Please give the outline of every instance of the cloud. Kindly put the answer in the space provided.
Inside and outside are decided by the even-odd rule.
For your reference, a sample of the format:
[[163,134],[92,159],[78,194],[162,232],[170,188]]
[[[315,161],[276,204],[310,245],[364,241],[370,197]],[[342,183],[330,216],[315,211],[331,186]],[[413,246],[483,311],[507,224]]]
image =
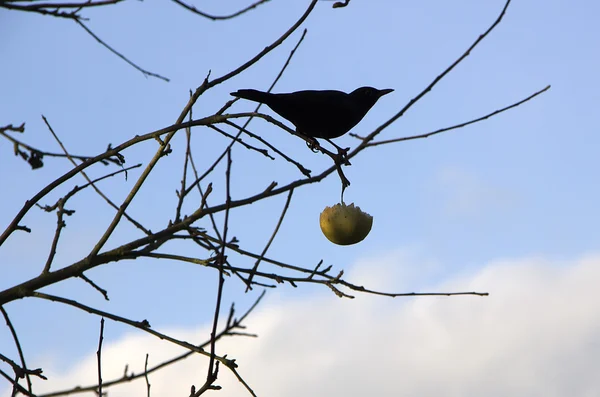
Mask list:
[[[456,275],[428,288],[432,290],[484,290],[490,292],[490,297],[433,297],[393,299],[360,295],[354,300],[340,299],[329,293],[289,300],[272,293],[257,313],[247,319],[248,331],[259,333],[259,338],[232,338],[219,345],[218,351],[238,360],[240,373],[260,397],[353,396],[487,397],[504,396],[585,397],[598,396],[600,385],[597,369],[600,363],[600,255],[589,255],[575,260],[559,262],[536,258],[495,261],[470,274]],[[150,352],[150,362],[155,363],[180,350],[152,337],[133,334],[116,342],[104,341],[104,379],[122,375],[125,362],[140,372],[146,352]],[[191,384],[201,385],[206,370],[204,358],[196,357],[150,377],[152,396],[188,395]],[[60,372],[44,369],[50,377],[48,390],[71,385],[92,383],[96,376],[96,359],[93,351],[88,359]],[[387,255],[376,261],[376,272],[382,280],[402,276],[404,255]],[[218,383],[225,388],[217,394],[225,397],[245,395],[243,388],[226,369],[222,367]],[[137,382],[109,390],[109,397],[145,395],[145,383]],[[207,334],[207,328],[193,330],[173,329],[174,335],[191,342],[203,340]],[[356,266],[368,266],[367,261],[359,261]],[[353,269],[356,275],[365,270]]]

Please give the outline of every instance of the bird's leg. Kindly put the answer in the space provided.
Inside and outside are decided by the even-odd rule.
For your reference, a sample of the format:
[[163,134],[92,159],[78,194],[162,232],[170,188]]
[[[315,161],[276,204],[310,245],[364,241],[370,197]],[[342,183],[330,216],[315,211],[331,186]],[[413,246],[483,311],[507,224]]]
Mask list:
[[338,148],[338,153],[337,155],[330,151],[324,148],[319,145],[317,140],[313,138],[317,146],[312,148],[307,139],[307,144],[314,151],[320,151],[330,157],[333,161],[337,171],[342,183],[342,197],[344,191],[346,187],[350,185],[350,182],[344,174],[341,165],[351,165],[347,158],[346,159],[348,148],[344,150],[340,148],[334,144],[335,147]]
[[351,165],[347,157],[348,152],[350,147],[343,149],[337,145],[329,139],[325,138],[324,139],[334,146],[338,151],[337,155],[326,149],[321,146],[316,138],[312,137],[297,130],[296,131],[298,136],[302,137],[306,142],[308,147],[314,152],[321,152],[331,157],[335,164],[342,180],[342,184],[345,186],[350,184],[349,182],[341,170],[341,165]]
[[318,141],[314,138],[306,136],[306,143],[310,150],[316,153],[320,151],[321,147]]
[[316,152],[322,151],[322,149],[318,141],[314,138],[308,135],[301,131],[296,128],[296,135],[304,140],[311,151]]

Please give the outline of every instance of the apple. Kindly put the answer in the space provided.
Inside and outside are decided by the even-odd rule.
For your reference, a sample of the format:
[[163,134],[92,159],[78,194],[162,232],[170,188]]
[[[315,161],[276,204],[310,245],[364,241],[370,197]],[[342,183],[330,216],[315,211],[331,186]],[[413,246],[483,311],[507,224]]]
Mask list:
[[342,245],[350,245],[355,244],[363,240],[369,233],[372,227],[373,220],[372,216],[364,212],[358,207],[353,204],[348,205],[341,203],[330,207],[326,207],[320,215],[320,226],[322,231],[326,238],[335,244]]

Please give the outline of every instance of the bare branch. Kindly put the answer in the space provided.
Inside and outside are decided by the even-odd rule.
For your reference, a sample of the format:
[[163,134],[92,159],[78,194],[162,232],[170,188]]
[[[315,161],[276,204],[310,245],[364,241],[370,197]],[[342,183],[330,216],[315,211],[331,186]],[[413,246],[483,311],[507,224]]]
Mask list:
[[[332,265],[314,264],[315,260],[306,264],[282,261],[267,255],[287,213],[296,188],[321,181],[337,170],[342,182],[342,194],[350,182],[343,173],[343,166],[350,165],[349,159],[368,147],[412,139],[423,138],[479,122],[515,107],[546,91],[548,87],[514,104],[473,120],[424,134],[400,138],[376,141],[375,137],[405,113],[463,60],[501,21],[510,3],[508,0],[494,23],[460,56],[396,114],[365,137],[351,153],[333,144],[338,151],[322,147],[311,137],[298,133],[270,116],[259,113],[260,103],[253,112],[227,114],[237,100],[229,100],[214,114],[194,119],[191,110],[203,93],[247,70],[289,38],[307,19],[319,0],[312,0],[300,18],[282,35],[242,65],[215,79],[210,80],[210,72],[193,92],[173,125],[139,135],[94,157],[71,156],[45,118],[45,123],[65,153],[57,156],[68,158],[74,167],[42,189],[26,202],[0,237],[1,246],[15,230],[29,230],[20,223],[34,205],[48,211],[57,211],[57,225],[44,269],[39,275],[0,292],[0,310],[4,303],[27,297],[49,300],[71,306],[102,318],[97,354],[98,378],[96,385],[70,389],[61,393],[93,392],[101,396],[108,387],[144,377],[148,397],[150,393],[149,374],[197,352],[208,358],[208,372],[201,388],[192,387],[191,395],[198,396],[209,390],[218,390],[219,369],[224,364],[254,397],[254,392],[237,371],[236,361],[216,352],[221,349],[216,343],[224,336],[251,336],[234,316],[233,303],[224,327],[219,325],[224,296],[225,276],[235,276],[243,282],[247,291],[256,286],[275,287],[282,284],[295,287],[308,284],[324,286],[341,298],[353,298],[353,292],[390,297],[411,296],[442,296],[465,295],[487,296],[487,292],[386,292],[371,289],[344,279],[344,271],[334,273]],[[199,346],[153,330],[147,320],[136,321],[91,307],[72,299],[45,294],[40,289],[78,276],[108,299],[108,293],[85,275],[89,270],[106,264],[141,258],[152,258],[190,263],[205,267],[207,272],[219,274],[209,341]],[[105,318],[120,322],[187,349],[186,353],[149,368],[147,353],[143,372],[135,375],[126,368],[123,377],[106,382],[102,379],[101,353]],[[101,236],[84,258],[57,269],[52,267],[66,216],[72,213],[66,206],[68,200],[83,189],[91,186],[116,210]],[[178,187],[174,219],[154,233],[127,216],[133,199],[144,200],[142,186],[148,182],[160,159],[171,153],[178,153],[173,136],[183,128],[186,140],[181,182]],[[95,183],[109,176],[91,180],[86,169],[99,162],[124,161],[122,151],[150,139],[150,144],[158,146],[125,199],[114,204],[97,187]],[[247,149],[258,152],[286,166],[278,156],[295,165],[303,174],[302,178],[293,174],[283,181],[260,182],[255,191],[232,199],[232,148],[238,142]],[[269,239],[262,249],[248,247],[247,242],[238,240],[230,229],[232,210],[284,193],[287,198]],[[304,140],[314,152],[320,151],[334,161],[315,175],[302,164],[289,156],[266,139],[249,131],[248,124],[256,118],[260,118]],[[215,161],[208,159],[204,170],[196,168],[192,142],[192,127],[207,127],[229,138],[223,153],[214,150]],[[0,353],[0,360],[7,362],[15,369],[15,379],[1,372],[13,385],[14,393],[32,394],[28,371],[22,354],[16,334],[12,332],[22,360],[20,365]],[[10,125],[0,128],[0,133],[12,142],[16,153],[34,165],[41,164],[45,152],[37,151],[11,136],[24,130],[24,125],[17,127]],[[83,22],[78,13],[87,3],[66,3],[62,13],[74,20],[97,41],[147,76],[168,79],[142,69],[102,41]],[[41,206],[38,202],[79,173],[88,181],[83,187],[75,187],[51,206]],[[212,182],[207,178],[226,157],[225,199],[212,197],[210,206],[207,199],[212,191]],[[114,233],[124,217],[145,232],[140,238],[119,240]],[[172,1],[208,19],[230,19],[269,1],[260,0],[230,16],[216,17],[202,12],[180,0]],[[185,243],[204,252],[194,257],[180,255],[178,250],[168,250],[174,245]],[[269,92],[281,77],[306,34],[305,29],[272,85]],[[29,391],[19,385],[19,374],[27,376]],[[113,4],[120,0],[97,0],[94,5]],[[349,0],[334,3],[334,8],[348,6]],[[193,201],[184,201],[194,189],[198,189]],[[5,3],[23,4],[14,0],[0,0],[0,6]],[[260,142],[240,139],[243,133]],[[37,3],[38,8],[47,6],[51,3]],[[186,214],[184,208],[191,208],[192,214]],[[160,247],[165,247],[167,252],[158,252]]]
[[[224,265],[226,258],[225,254],[226,244],[222,244],[220,253],[214,262],[218,268],[218,283],[217,292],[214,315],[211,333],[210,356],[206,381],[202,387],[194,394],[194,397],[199,396],[208,390],[217,390],[221,387],[213,384],[217,380],[218,372],[218,364],[215,366],[216,346],[216,341],[218,322],[222,300],[222,296],[225,279],[224,278]],[[222,237],[223,241],[227,241],[229,218],[229,204],[231,201],[231,167],[232,163],[231,154],[231,149],[227,153],[227,165],[225,177],[226,195],[225,201],[226,205]]]
[[232,71],[212,81],[208,81],[208,75],[201,86],[196,89],[193,96],[184,108],[177,121],[177,123],[181,123],[185,118],[190,109],[202,93],[211,88],[228,80],[244,71],[264,57],[268,53],[279,46],[284,41],[303,23],[313,10],[318,0],[312,0],[304,14],[299,18],[297,22],[280,37],[270,45],[266,47],[253,58]]
[[482,121],[518,106],[528,101],[550,89],[550,84],[544,88],[517,102],[505,107],[478,118],[465,122],[423,134],[386,140],[370,142],[365,146],[369,147],[392,143],[416,139],[426,138],[444,132],[464,127]]
[[[261,137],[249,131],[243,127],[241,127],[234,123],[227,120],[226,119],[225,123],[236,128],[241,132],[245,133],[251,137],[258,140],[264,144],[280,156],[297,167],[305,176],[310,177],[311,171],[302,165],[302,164],[288,156],[267,141]],[[212,129],[217,127],[211,126]]]
[[90,285],[96,290],[101,293],[106,301],[109,301],[108,292],[104,289],[99,286],[86,276],[83,273],[79,275],[79,277]]
[[[262,58],[262,57],[281,44],[291,33],[297,29],[300,25],[308,16],[316,4],[317,0],[312,0],[307,10],[297,22],[285,33],[271,45],[267,47],[256,56],[246,63],[233,71],[215,80],[209,82],[207,77],[201,86],[197,89],[177,120],[177,125],[182,122],[199,96],[208,89],[217,85],[240,73]],[[150,162],[122,204],[120,209],[107,229],[96,245],[91,251],[89,255],[91,257],[97,255],[115,229],[125,211],[162,155],[163,150],[167,147],[175,132],[174,130],[165,138],[164,142]],[[0,245],[2,241],[0,238]]]
[[[13,143],[15,155],[19,156],[29,163],[32,169],[42,168],[43,164],[42,159],[45,157],[68,158],[67,154],[44,151],[36,148],[21,141],[6,133],[4,131],[24,132],[24,123],[20,127],[16,128],[11,125],[0,128],[0,135],[9,141]],[[100,161],[102,164],[107,165],[111,163],[121,166],[124,164],[124,158],[117,156],[111,156]],[[87,161],[93,157],[88,156],[75,155],[69,155],[74,159],[82,161]],[[29,154],[25,153],[24,150],[28,151]]]
[[503,8],[497,18],[484,33],[480,35],[462,55],[458,58],[440,74],[424,89],[415,97],[408,102],[399,112],[367,136],[359,146],[355,148],[352,152],[348,154],[348,158],[352,158],[366,147],[369,142],[382,131],[397,120],[399,118],[424,96],[440,81],[468,56],[469,56],[471,52],[502,20],[511,1],[512,0],[507,0]]
[[58,207],[56,212],[57,216],[57,224],[54,235],[51,245],[46,263],[42,272],[44,273],[48,273],[55,256],[57,247],[61,234],[62,229],[66,226],[63,218],[64,214],[70,215],[73,213],[69,211],[65,211],[64,204],[64,200],[59,200]]
[[[126,374],[120,378],[104,382],[104,389],[124,383],[139,379],[162,369],[168,366],[183,360],[196,353],[193,351],[189,351],[165,361],[141,373],[128,375]],[[265,294],[264,290],[259,296],[240,318],[227,325],[218,335],[218,340],[233,333],[234,329],[243,327],[242,323],[246,319],[249,314],[251,314],[261,301]],[[77,386],[71,389],[63,390],[45,394],[40,394],[39,397],[56,397],[60,396],[80,393],[93,392],[97,391],[99,385],[91,385],[89,386]],[[210,339],[197,346],[201,349],[208,347],[210,343]]]
[[[238,143],[239,143],[247,149],[255,151],[271,159],[271,160],[275,160],[275,158],[269,154],[266,149],[260,149],[249,144],[243,141],[242,139],[232,135],[213,125],[211,125],[208,127],[218,132],[224,136]],[[264,143],[269,144],[266,142],[261,138],[257,136],[252,136]]]
[[11,131],[15,132],[24,133],[25,129],[25,123],[22,123],[19,127],[15,127],[11,124],[7,125],[3,127],[0,127],[0,133],[2,133],[6,131]]
[[75,18],[75,22],[87,32],[91,36],[99,43],[111,52],[139,71],[146,77],[154,77],[168,82],[171,80],[168,78],[160,75],[146,70],[131,61],[126,57],[122,54],[113,48],[101,39],[80,20]]
[[148,376],[148,360],[149,356],[150,355],[146,354],[144,370],[144,376],[147,388],[147,397],[150,397],[150,391],[151,387]]
[[[57,17],[78,20],[83,18],[77,14],[83,9],[100,6],[104,6],[116,4],[125,0],[110,0],[88,1],[80,3],[46,3],[32,2],[28,4],[18,4],[16,0],[2,0],[0,3],[0,8],[4,8],[19,11],[30,12]],[[76,9],[69,12],[61,11],[67,9]]]
[[250,273],[248,280],[248,285],[246,291],[248,291],[252,282],[253,277],[258,268],[260,263],[266,254],[269,248],[278,232],[281,225],[289,207],[292,197],[294,191],[292,188],[289,192],[288,196],[283,209],[280,216],[277,224],[269,240],[265,246],[260,256],[256,261]]
[[97,355],[98,380],[98,390],[97,392],[99,397],[103,397],[102,386],[103,388],[101,369],[102,369],[101,354],[103,338],[104,326],[104,318],[101,318],[100,325],[100,331]]
[[[136,321],[107,312],[85,305],[73,300],[53,295],[38,292],[34,292],[29,296],[33,297],[61,303],[69,305],[92,314],[107,318],[117,322],[123,323],[141,330],[159,338],[185,348],[196,353],[209,357],[211,354],[196,346],[184,341],[172,337],[163,333],[153,330],[147,320]],[[214,354],[214,359],[222,363],[228,367],[236,367],[235,360],[228,359]]]
[[[119,207],[103,193],[87,175],[84,170],[81,170],[80,173],[85,178],[88,183],[100,197],[104,199],[111,207],[117,211],[119,210]],[[75,168],[78,165],[70,155],[65,147],[53,129],[44,115],[42,115],[43,120],[54,138],[60,146],[64,153],[71,162]],[[151,232],[138,222],[131,217],[127,213],[123,213],[124,217],[129,221],[136,227],[147,235]]]
[[14,342],[18,352],[21,363],[21,367],[25,373],[26,381],[27,379],[28,389],[29,393],[32,393],[32,385],[29,372],[28,372],[26,363],[22,348],[17,334],[8,314],[2,305],[0,305],[0,312],[2,313],[6,323],[11,333]]
[[270,0],[259,0],[242,9],[235,12],[231,14],[223,16],[219,16],[213,15],[203,12],[199,10],[195,7],[187,4],[180,0],[172,0],[172,1],[186,9],[196,14],[214,21],[219,20],[225,20],[234,18],[247,12]]
[[12,392],[12,396],[14,396],[19,392],[29,397],[39,397],[31,393],[26,389],[18,383],[18,379],[16,378],[14,379],[10,377],[7,373],[0,369],[0,375],[2,376],[10,382],[13,386]]
[[[306,36],[307,30],[305,28],[300,38],[288,56],[284,64],[266,92],[271,92],[287,68],[296,51]],[[200,179],[196,172],[196,181],[190,185],[185,194],[187,195],[193,188],[217,166],[224,157],[229,149],[236,143],[233,140],[209,168],[206,171]],[[246,121],[235,137],[239,138],[244,130],[254,118],[251,115]],[[263,103],[258,103],[255,108],[254,113],[257,113]],[[216,113],[220,115],[226,110],[225,106]],[[230,105],[237,101],[237,97],[236,99],[228,102]]]

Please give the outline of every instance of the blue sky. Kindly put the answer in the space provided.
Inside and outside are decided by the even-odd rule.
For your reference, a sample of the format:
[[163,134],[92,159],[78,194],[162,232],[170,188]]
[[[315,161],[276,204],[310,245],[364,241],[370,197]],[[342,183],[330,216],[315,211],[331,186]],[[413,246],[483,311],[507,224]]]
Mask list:
[[[587,320],[574,321],[581,348],[600,343],[585,331],[600,326],[599,307],[582,301],[600,298],[596,289],[584,297],[570,280],[599,281],[598,179],[600,139],[597,132],[599,37],[596,19],[600,6],[596,2],[513,1],[502,23],[472,54],[412,109],[382,134],[385,139],[423,133],[475,118],[519,100],[551,83],[552,89],[530,102],[479,124],[425,139],[371,148],[355,158],[345,172],[352,183],[344,197],[375,217],[372,231],[366,240],[350,248],[331,245],[318,228],[319,212],[340,200],[337,175],[297,191],[280,233],[269,251],[273,257],[311,267],[321,259],[366,285],[382,285],[391,292],[440,289],[489,291],[494,296],[390,301],[363,297],[342,304],[325,288],[282,286],[267,296],[256,327],[266,332],[255,347],[236,347],[252,361],[252,349],[279,351],[289,346],[268,335],[294,335],[285,322],[285,307],[297,308],[307,321],[341,320],[376,308],[370,332],[414,326],[415,330],[448,329],[448,334],[421,340],[453,348],[462,331],[446,313],[459,312],[477,326],[473,313],[486,313],[482,333],[504,325],[517,336],[506,337],[507,351],[519,356],[518,341],[528,347],[540,319],[512,314],[528,301],[538,312],[546,310],[542,299],[555,293],[586,309]],[[73,22],[2,10],[0,21],[2,64],[0,112],[1,125],[27,123],[23,140],[44,150],[59,150],[40,117],[44,114],[72,154],[95,154],[135,136],[172,124],[209,69],[215,78],[240,65],[282,34],[303,13],[308,1],[273,1],[233,21],[213,22],[193,15],[172,3],[130,2],[86,12],[95,33],[142,67],[170,78],[171,82],[145,77],[99,45]],[[330,2],[320,2],[305,24],[308,34],[274,92],[308,89],[335,89],[350,91],[363,85],[396,90],[382,98],[353,132],[364,136],[400,109],[463,52],[489,26],[503,6],[502,1],[412,2],[353,2],[344,9],[332,9]],[[71,281],[47,290],[115,313],[148,319],[153,327],[201,336],[212,316],[216,273],[181,264],[136,260],[92,270],[89,276],[109,291],[110,303],[82,282]],[[24,299],[5,306],[21,335],[30,366],[59,369],[66,380],[73,365],[94,355],[99,319],[55,304]],[[55,216],[34,209],[24,221],[34,233],[16,233],[0,250],[0,291],[36,275],[42,269],[55,225]],[[12,154],[12,144],[0,139],[0,182],[5,189],[0,220],[3,229],[28,198],[71,167],[66,161],[47,159],[45,168],[34,171]],[[173,216],[181,173],[184,139],[174,139],[174,154],[164,159],[130,210],[154,231],[164,226]],[[114,212],[90,190],[75,198],[55,267],[65,266],[85,256],[106,227]],[[300,31],[246,72],[206,93],[194,107],[194,117],[212,114],[239,88],[267,89],[300,36]],[[280,160],[272,161],[238,147],[233,152],[233,197],[241,198],[276,180],[281,184],[302,177],[294,167]],[[246,246],[263,248],[285,202],[283,195],[232,213],[231,230]],[[280,145],[315,172],[329,166],[328,158],[309,152],[302,142],[256,119],[250,129]],[[200,167],[211,162],[227,142],[209,130],[195,129],[194,136]],[[140,171],[131,171],[128,180],[115,177],[101,186],[116,202],[128,193]],[[138,334],[120,325],[107,322],[106,341],[118,346]],[[125,152],[128,164],[147,163],[157,148],[153,142]],[[245,295],[241,284],[228,281],[225,300],[248,306],[257,293]],[[108,247],[138,237],[137,231],[124,224]],[[248,3],[233,0],[226,7],[208,3],[204,11],[224,14]],[[480,356],[482,372],[495,370],[496,350]],[[14,353],[7,329],[0,330],[0,352]],[[214,201],[223,196],[223,166],[216,170]],[[455,376],[455,389],[472,396],[467,377]],[[83,179],[75,177],[67,187],[41,202],[49,205]],[[548,316],[558,328],[570,307]],[[230,111],[250,111],[254,105],[240,101]],[[344,136],[336,141],[343,146],[355,146],[356,139]],[[519,395],[543,395],[533,384],[532,389]],[[571,346],[583,363],[592,359]],[[547,344],[561,348],[559,334]],[[306,337],[318,349],[325,341]],[[413,363],[429,361],[415,352]],[[109,168],[99,167],[90,173],[99,176]],[[201,252],[187,249],[184,254],[202,256]],[[326,391],[327,381],[313,374]],[[322,337],[333,337],[329,324]],[[427,393],[412,383],[409,390]],[[540,370],[532,359],[530,373]],[[391,316],[401,323],[386,322]]]

